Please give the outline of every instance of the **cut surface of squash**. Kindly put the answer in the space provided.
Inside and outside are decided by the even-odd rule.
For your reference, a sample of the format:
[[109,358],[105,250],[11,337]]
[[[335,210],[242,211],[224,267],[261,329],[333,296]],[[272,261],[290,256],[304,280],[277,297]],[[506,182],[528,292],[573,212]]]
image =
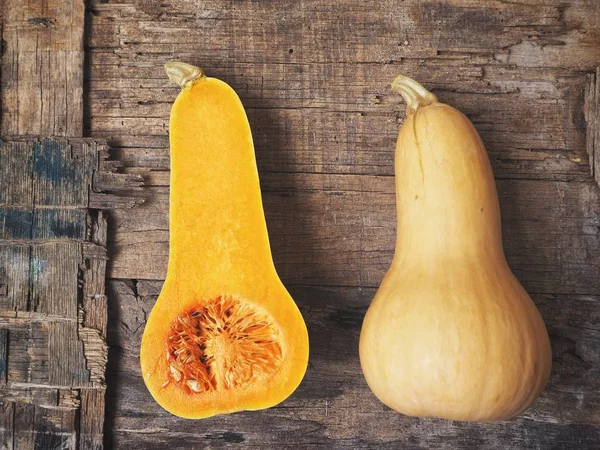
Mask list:
[[251,382],[268,379],[280,366],[283,359],[281,331],[267,312],[242,300],[229,296],[221,296],[206,302],[201,302],[199,306],[177,317],[171,324],[171,333],[167,342],[167,359],[169,363],[168,382],[174,381],[188,391],[197,393],[236,388]]
[[273,263],[264,215],[251,132],[242,104],[233,89],[220,80],[207,77],[196,67],[177,62],[166,64],[167,74],[183,88],[172,107],[170,125],[171,163],[170,220],[170,251],[167,276],[160,295],[148,319],[142,341],[140,356],[143,378],[150,392],[159,404],[172,413],[186,418],[201,418],[238,411],[263,409],[278,404],[294,391],[304,376],[308,360],[308,335],[305,323],[295,303],[279,279]]

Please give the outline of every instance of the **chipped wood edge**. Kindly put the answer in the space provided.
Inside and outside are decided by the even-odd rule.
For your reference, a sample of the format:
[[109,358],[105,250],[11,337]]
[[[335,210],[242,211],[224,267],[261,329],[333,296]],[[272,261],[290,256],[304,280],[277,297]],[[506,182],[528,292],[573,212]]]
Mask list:
[[0,388],[0,397],[3,402],[9,402],[29,404],[41,407],[45,409],[64,410],[74,410],[79,408],[80,403],[77,389],[71,389],[40,387],[21,387],[9,386]]
[[[79,309],[78,325],[77,330],[78,338],[83,347],[83,351],[86,367],[89,372],[89,377],[92,387],[96,387],[105,388],[105,371],[108,355],[108,347],[103,336],[106,333],[96,328],[88,327],[84,325],[85,312],[82,305]],[[106,306],[106,300],[102,303]]]

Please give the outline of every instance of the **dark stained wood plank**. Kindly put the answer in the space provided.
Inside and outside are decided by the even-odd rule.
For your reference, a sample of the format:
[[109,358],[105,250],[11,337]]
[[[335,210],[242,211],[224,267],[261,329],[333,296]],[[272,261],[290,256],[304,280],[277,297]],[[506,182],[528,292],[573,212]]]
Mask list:
[[123,204],[138,204],[138,199],[125,197],[118,192],[138,188],[143,181],[136,174],[117,174],[120,164],[110,160],[105,143],[87,138],[6,140],[0,142],[0,154],[4,178],[0,178],[0,332],[2,339],[0,399],[17,419],[5,422],[0,432],[14,438],[14,448],[59,448],[102,449],[106,356],[106,304],[105,289],[107,227],[106,212],[89,210],[99,196],[105,196],[106,208],[115,207],[107,201],[114,198]]
[[[594,70],[600,58],[597,35],[584,32],[593,28],[600,15],[597,3],[581,1],[568,6],[535,2],[486,2],[485,9],[466,1],[425,4],[410,1],[399,4],[348,1],[334,14],[319,1],[293,2],[281,9],[279,4],[263,4],[258,9],[243,3],[223,12],[218,1],[207,2],[201,15],[184,2],[161,5],[159,13],[149,15],[139,3],[112,5],[94,2],[90,45],[90,132],[110,139],[128,165],[168,168],[168,111],[177,91],[163,75],[162,64],[175,57],[199,64],[210,74],[226,80],[238,91],[248,111],[255,138],[259,167],[262,172],[313,172],[391,175],[397,120],[404,118],[399,98],[389,90],[389,83],[398,72],[406,72],[432,88],[441,99],[458,107],[473,119],[486,143],[497,175],[501,178],[585,179],[589,171],[583,146],[587,128],[580,112],[588,73]],[[202,42],[202,52],[197,51],[196,42]],[[468,34],[478,39],[463,39]]]
[[[107,444],[115,448],[448,448],[596,448],[599,440],[600,294],[600,193],[589,173],[597,174],[597,68],[600,64],[600,4],[591,0],[560,2],[552,0],[466,0],[383,2],[346,0],[332,4],[321,0],[225,3],[217,0],[203,1],[200,11],[194,3],[123,1],[115,4],[92,0],[88,45],[89,133],[109,139],[129,175],[142,175],[147,187],[129,193],[146,199],[141,208],[111,214],[108,269],[113,277],[108,295],[110,316],[107,338],[110,345],[107,400]],[[393,164],[395,140],[405,109],[388,85],[399,71],[415,77],[470,117],[485,141],[497,179],[503,215],[504,242],[509,262],[542,312],[552,337],[554,365],[551,382],[533,408],[516,420],[492,424],[471,424],[409,418],[393,413],[374,398],[362,378],[357,353],[360,322],[393,255],[395,226]],[[178,91],[163,75],[162,65],[173,58],[194,63],[234,86],[246,108],[253,132],[267,218],[276,265],[307,320],[311,341],[311,361],[305,380],[294,395],[278,408],[209,419],[195,427],[162,411],[145,389],[139,371],[139,345],[145,322],[162,284],[168,255],[168,111]]]
[[76,450],[77,438],[77,434],[76,411],[72,409],[50,409],[35,406],[34,438],[34,449],[53,449]]
[[599,185],[600,185],[600,93],[600,67],[598,67],[595,72],[588,75],[588,84],[585,95],[584,111],[587,124],[587,128],[586,145],[589,157],[590,170]]
[[0,448],[4,448],[12,450],[14,447],[13,442],[14,434],[13,436],[14,424],[14,403],[10,402],[0,402],[0,430],[4,430],[0,435]]
[[79,411],[79,433],[78,437],[79,443],[77,448],[80,450],[101,450],[103,447],[103,420],[98,420],[104,417],[105,405],[105,391],[93,389],[80,389],[81,401],[81,407]]
[[98,148],[103,144],[81,139],[64,140],[50,139],[45,139],[33,142],[34,154],[34,197],[37,205],[47,205],[86,208],[88,204],[88,199],[91,186],[90,179],[98,165]]
[[474,424],[404,417],[382,405],[371,393],[363,379],[357,355],[360,326],[367,307],[376,289],[331,287],[292,286],[290,292],[297,302],[307,322],[311,343],[311,355],[307,374],[297,392],[282,404],[270,410],[240,413],[204,420],[201,427],[189,427],[189,422],[166,413],[152,400],[143,383],[138,362],[139,346],[146,318],[160,291],[162,281],[133,282],[114,280],[109,283],[112,316],[109,328],[109,341],[113,355],[108,375],[110,379],[118,379],[119,383],[109,384],[109,413],[113,418],[111,443],[118,448],[161,448],[166,445],[187,448],[195,446],[222,448],[238,443],[246,447],[270,448],[301,447],[328,448],[396,448],[409,444],[412,448],[567,448],[571,445],[592,449],[600,435],[600,418],[597,414],[600,380],[597,375],[600,359],[599,296],[574,296],[536,295],[534,299],[548,325],[553,346],[554,367],[550,383],[534,406],[519,418],[499,423]]
[[0,329],[0,387],[5,385],[7,380],[7,362],[8,340],[8,331],[6,330]]
[[26,8],[21,0],[5,0],[4,5],[3,25],[2,90],[2,113],[1,130],[3,136],[82,136],[83,126],[83,70],[84,56],[83,45],[84,23],[84,0],[65,2],[58,0],[29,1]]
[[35,406],[30,404],[16,403],[14,405],[14,418],[12,424],[14,428],[13,446],[13,450],[29,450],[36,447],[34,447]]
[[[378,286],[392,258],[395,244],[395,213],[394,180],[390,177],[308,174],[261,174],[263,198],[275,263],[284,281],[291,284],[303,284],[361,286]],[[592,294],[600,292],[600,231],[598,227],[600,214],[600,192],[592,180],[585,183],[573,183],[527,180],[497,180],[503,219],[504,246],[511,267],[530,293]],[[168,189],[158,186],[145,189],[146,203],[132,211],[114,213],[110,247],[113,257],[109,264],[111,276],[117,278],[164,279],[168,254]]]

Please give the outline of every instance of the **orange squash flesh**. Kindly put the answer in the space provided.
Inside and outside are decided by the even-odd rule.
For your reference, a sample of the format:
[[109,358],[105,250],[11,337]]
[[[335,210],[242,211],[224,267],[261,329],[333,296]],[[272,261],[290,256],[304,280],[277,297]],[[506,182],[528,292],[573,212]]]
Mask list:
[[304,321],[296,305],[279,279],[272,260],[262,203],[251,132],[242,104],[233,89],[220,80],[206,77],[197,68],[181,63],[170,63],[166,68],[171,77],[183,87],[172,108],[170,124],[171,170],[170,217],[170,252],[167,276],[159,298],[149,317],[143,337],[140,356],[143,378],[150,392],[159,404],[173,414],[188,418],[201,418],[244,410],[256,410],[273,406],[287,398],[301,382],[308,363],[308,335]]

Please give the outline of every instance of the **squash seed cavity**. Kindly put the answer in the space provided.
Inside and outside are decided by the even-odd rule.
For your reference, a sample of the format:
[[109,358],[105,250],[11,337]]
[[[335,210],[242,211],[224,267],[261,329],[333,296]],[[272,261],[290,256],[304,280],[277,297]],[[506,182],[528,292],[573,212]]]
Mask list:
[[267,311],[232,296],[219,296],[179,316],[172,322],[170,334],[167,341],[166,357],[168,364],[167,379],[163,386],[172,382],[176,383],[189,394],[235,388],[242,386],[251,381],[265,380],[276,371],[283,361],[283,352],[281,342],[281,331]]

